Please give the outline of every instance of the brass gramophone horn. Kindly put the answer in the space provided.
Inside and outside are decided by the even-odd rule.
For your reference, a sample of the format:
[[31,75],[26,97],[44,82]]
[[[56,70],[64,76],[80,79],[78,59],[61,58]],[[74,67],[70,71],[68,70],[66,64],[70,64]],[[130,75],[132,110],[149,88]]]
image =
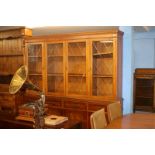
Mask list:
[[25,82],[27,78],[28,74],[28,69],[25,65],[21,67],[15,72],[15,73],[11,81],[9,88],[9,92],[10,94],[14,94],[18,92],[21,88]]

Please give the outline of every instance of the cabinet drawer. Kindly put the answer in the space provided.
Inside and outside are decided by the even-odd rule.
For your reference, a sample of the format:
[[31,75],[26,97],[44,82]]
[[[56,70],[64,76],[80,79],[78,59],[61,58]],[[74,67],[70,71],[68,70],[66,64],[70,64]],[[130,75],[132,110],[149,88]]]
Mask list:
[[62,107],[62,102],[58,101],[53,101],[49,102],[49,101],[45,103],[49,106],[47,107]]
[[64,112],[64,116],[68,117],[70,120],[77,120],[81,122],[82,124],[82,128],[87,128],[87,113],[86,112],[82,112],[71,110],[65,110]]
[[48,106],[55,107],[62,107],[63,105],[63,100],[64,99],[55,97],[47,96],[46,99],[46,104],[48,104]]
[[77,109],[82,110],[86,110],[87,109],[86,104],[77,102],[73,103],[75,102],[65,102],[64,104],[64,108]]
[[91,104],[89,105],[88,106],[88,111],[96,111],[103,108],[106,110],[106,106],[102,105],[99,105]]
[[72,110],[74,111],[70,110],[65,110],[64,113],[64,115],[68,117],[69,119],[73,120],[86,121],[87,116],[86,112],[80,112],[76,111]]
[[49,107],[46,113],[48,115],[58,115],[62,116],[63,114],[63,110],[57,109],[56,109]]

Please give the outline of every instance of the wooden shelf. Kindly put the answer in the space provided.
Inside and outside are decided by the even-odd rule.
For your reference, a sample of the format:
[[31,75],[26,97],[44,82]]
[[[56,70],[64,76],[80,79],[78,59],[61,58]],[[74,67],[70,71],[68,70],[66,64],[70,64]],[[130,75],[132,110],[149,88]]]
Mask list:
[[135,96],[138,98],[146,98],[150,99],[154,97],[152,96],[153,97],[149,96]]
[[62,55],[51,55],[47,57],[50,58],[60,57],[60,58],[64,56]]
[[138,109],[136,110],[143,110],[144,112],[144,108],[147,113],[149,109],[150,112],[152,110],[152,106],[151,105],[139,106],[137,106],[141,104],[137,102],[136,108]]
[[68,57],[86,57],[86,55],[68,55]]
[[94,78],[112,78],[114,76],[110,75],[93,75]]
[[30,73],[27,75],[32,76],[42,76],[42,74],[40,73]]
[[11,40],[21,38],[24,36],[20,35],[18,36],[12,36],[4,38],[0,37],[0,40]]
[[146,86],[142,85],[144,86],[138,86],[137,84],[137,88],[153,88],[155,86]]
[[42,58],[42,56],[27,56],[30,58]]
[[63,73],[48,73],[50,74],[46,74],[49,76],[63,76]]
[[1,53],[0,57],[14,57],[23,56],[23,54],[8,54],[2,55]]
[[68,74],[68,76],[79,77],[86,77],[86,74]]
[[10,48],[8,47],[7,49],[3,49],[1,46],[0,49],[1,53],[0,51],[1,55],[5,54],[4,55],[10,54],[14,53],[12,54],[17,54],[22,53],[22,50],[20,50],[20,47],[16,48]]
[[100,56],[112,56],[113,54],[113,52],[107,52],[103,53],[93,53],[94,58],[95,57]]

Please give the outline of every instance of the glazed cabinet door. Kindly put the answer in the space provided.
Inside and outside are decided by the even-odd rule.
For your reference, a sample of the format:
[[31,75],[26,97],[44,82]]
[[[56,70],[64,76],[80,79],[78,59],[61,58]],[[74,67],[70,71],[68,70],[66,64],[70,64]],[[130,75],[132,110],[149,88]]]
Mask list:
[[43,43],[29,43],[26,45],[27,53],[27,58],[28,74],[29,79],[34,85],[38,86],[41,90],[44,90],[43,81],[43,70],[44,72],[43,67]]
[[108,40],[103,39],[101,40],[92,40],[91,43],[91,56],[92,54],[91,63],[91,92],[92,96],[102,97],[109,98],[107,97],[112,97],[114,92],[114,65],[115,65],[113,57],[114,53],[114,43],[112,39],[106,39]]
[[64,43],[60,42],[61,43],[47,43],[46,46],[47,62],[46,61],[47,67],[46,66],[47,76],[47,87],[46,87],[48,95],[49,94],[53,94],[64,95],[65,86],[65,82],[64,67],[65,66],[64,61]]
[[66,80],[67,78],[66,86],[67,92],[66,90],[67,95],[76,96],[78,95],[83,96],[88,95],[88,81],[87,64],[87,59],[88,53],[87,46],[87,42],[82,40],[83,41],[76,41],[68,42],[67,45],[67,55],[66,72]]

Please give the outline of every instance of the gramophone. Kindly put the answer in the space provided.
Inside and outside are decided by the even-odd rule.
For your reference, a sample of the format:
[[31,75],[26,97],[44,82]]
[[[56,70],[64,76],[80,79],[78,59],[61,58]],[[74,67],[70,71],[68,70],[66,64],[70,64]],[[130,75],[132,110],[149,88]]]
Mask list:
[[30,81],[27,79],[28,75],[28,70],[27,66],[23,65],[16,71],[12,79],[10,84],[9,89],[10,94],[15,94],[20,91],[20,92],[25,93],[27,89],[28,90],[32,90],[35,91],[39,94],[40,98],[31,103],[27,103],[26,105],[31,106],[33,108],[34,112],[33,116],[34,118],[34,128],[43,128],[44,126],[44,110],[45,100],[45,96],[42,90],[41,90],[35,85]]

